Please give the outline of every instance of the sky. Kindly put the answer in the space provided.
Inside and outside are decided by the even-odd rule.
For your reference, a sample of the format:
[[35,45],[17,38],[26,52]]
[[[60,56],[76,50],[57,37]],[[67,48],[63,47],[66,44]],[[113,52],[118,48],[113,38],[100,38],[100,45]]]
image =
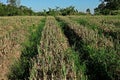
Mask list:
[[[88,7],[90,9],[92,13],[94,12],[94,8],[96,8],[100,3],[100,1],[98,0],[21,0],[21,5],[28,6],[26,7],[31,7],[32,9],[33,10],[37,12],[38,11],[43,11],[43,9],[46,9],[47,11],[48,7],[51,8],[55,8],[57,6],[61,8],[64,8],[70,6],[75,6],[75,9],[79,10],[77,11],[85,12]],[[6,3],[7,0],[0,0],[1,2]]]

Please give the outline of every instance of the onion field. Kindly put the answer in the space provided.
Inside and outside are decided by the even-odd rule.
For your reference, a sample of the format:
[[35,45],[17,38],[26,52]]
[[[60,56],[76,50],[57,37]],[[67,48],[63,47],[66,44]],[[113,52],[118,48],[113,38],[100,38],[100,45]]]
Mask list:
[[16,16],[14,17],[0,17],[0,80],[120,80],[120,16]]

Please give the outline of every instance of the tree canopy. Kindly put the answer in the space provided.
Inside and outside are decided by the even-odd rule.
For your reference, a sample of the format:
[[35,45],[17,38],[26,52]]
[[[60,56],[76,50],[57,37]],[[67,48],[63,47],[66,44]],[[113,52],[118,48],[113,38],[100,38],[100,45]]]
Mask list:
[[120,0],[99,0],[101,1],[101,5],[100,3],[96,9],[95,7],[95,14],[106,14],[104,15],[109,14],[114,14],[112,15],[119,13],[120,9]]
[[56,7],[55,9],[49,8],[48,7],[48,11],[46,10],[45,10],[42,12],[38,12],[38,15],[44,15],[42,16],[47,15],[52,15],[53,16],[60,15],[64,16],[69,15],[85,15],[85,13],[81,12],[80,13],[77,9],[76,10],[74,6],[70,6],[65,8]]
[[[51,16],[62,15],[64,16],[69,15],[84,15],[86,14],[82,12],[78,12],[77,8],[76,10],[74,6],[70,6],[65,8],[56,7],[55,9],[49,8],[47,9],[49,10],[45,10],[45,8],[43,11],[39,12],[34,12],[32,9],[22,5],[18,6],[17,6],[16,2],[14,4],[14,1],[16,1],[18,0],[13,0],[13,2],[8,2],[10,3],[8,5],[1,3],[0,4],[0,16],[18,16],[16,15],[22,16],[26,15],[30,16],[33,15],[31,16],[36,15],[40,16],[53,15]],[[11,0],[7,0],[9,1]]]
[[89,14],[91,14],[89,7],[87,10],[86,8],[86,13]]
[[32,9],[25,6],[22,6],[22,5],[18,7],[10,5],[11,4],[6,5],[2,3],[0,3],[0,16],[12,16],[23,15],[21,16],[26,15],[35,15],[35,12],[31,10]]

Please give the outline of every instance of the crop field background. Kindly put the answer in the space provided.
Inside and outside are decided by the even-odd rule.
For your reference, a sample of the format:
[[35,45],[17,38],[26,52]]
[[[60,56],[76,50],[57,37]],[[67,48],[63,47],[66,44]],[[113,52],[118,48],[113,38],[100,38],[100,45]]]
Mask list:
[[120,80],[120,16],[91,16],[87,15],[89,16],[24,16],[4,17],[0,17],[0,80]]

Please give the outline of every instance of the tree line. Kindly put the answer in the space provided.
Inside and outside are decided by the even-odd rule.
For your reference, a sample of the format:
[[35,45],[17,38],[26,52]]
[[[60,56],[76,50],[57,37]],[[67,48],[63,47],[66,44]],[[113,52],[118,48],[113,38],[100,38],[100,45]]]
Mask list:
[[[22,16],[27,15],[32,16],[34,15],[41,16],[54,15],[52,16],[61,15],[65,16],[68,15],[91,15],[90,9],[89,8],[85,10],[87,11],[85,12],[80,12],[76,9],[75,8],[74,6],[70,6],[65,8],[56,7],[55,9],[49,8],[47,9],[49,10],[45,10],[45,9],[42,11],[38,12],[34,12],[32,9],[22,5],[20,5],[20,1],[22,0],[7,0],[7,4],[4,4],[0,2],[0,16],[18,16],[16,15]],[[94,14],[97,15],[116,15],[120,14],[120,0],[100,0],[101,2],[94,10]]]
[[49,10],[45,10],[45,9],[42,11],[38,12],[34,12],[32,9],[22,5],[20,5],[20,1],[22,0],[7,0],[7,5],[6,5],[2,3],[0,3],[0,16],[18,16],[16,15],[22,16],[26,15],[33,16],[33,15],[42,16],[53,15],[51,16],[62,15],[64,16],[69,15],[82,15],[91,14],[90,11],[90,9],[88,9],[87,8],[86,13],[82,12],[79,12],[77,9],[76,10],[74,6],[70,6],[65,8],[56,7],[55,9],[49,8],[47,9]]
[[47,9],[49,10],[45,10],[45,9],[41,12],[39,12],[36,14],[44,16],[45,14],[45,16],[48,15],[57,16],[55,15],[60,15],[64,16],[69,15],[82,15],[91,14],[89,10],[89,14],[88,12],[84,13],[85,12],[79,12],[77,9],[76,10],[74,6],[70,6],[65,8],[56,7],[55,9],[49,8]]
[[39,16],[43,16],[52,15],[53,16],[60,15],[64,16],[69,15],[83,15],[90,14],[90,10],[88,9],[87,13],[81,12],[80,13],[77,9],[76,10],[74,6],[70,6],[65,8],[61,8],[57,7],[55,9],[49,8],[47,9],[49,10],[45,10],[45,9],[42,11],[38,12],[34,12],[32,9],[22,5],[20,6],[17,5],[12,3],[13,4],[8,4],[6,5],[2,3],[0,3],[0,16],[18,16],[16,15],[22,16],[26,15],[31,16],[35,16],[35,15]]

